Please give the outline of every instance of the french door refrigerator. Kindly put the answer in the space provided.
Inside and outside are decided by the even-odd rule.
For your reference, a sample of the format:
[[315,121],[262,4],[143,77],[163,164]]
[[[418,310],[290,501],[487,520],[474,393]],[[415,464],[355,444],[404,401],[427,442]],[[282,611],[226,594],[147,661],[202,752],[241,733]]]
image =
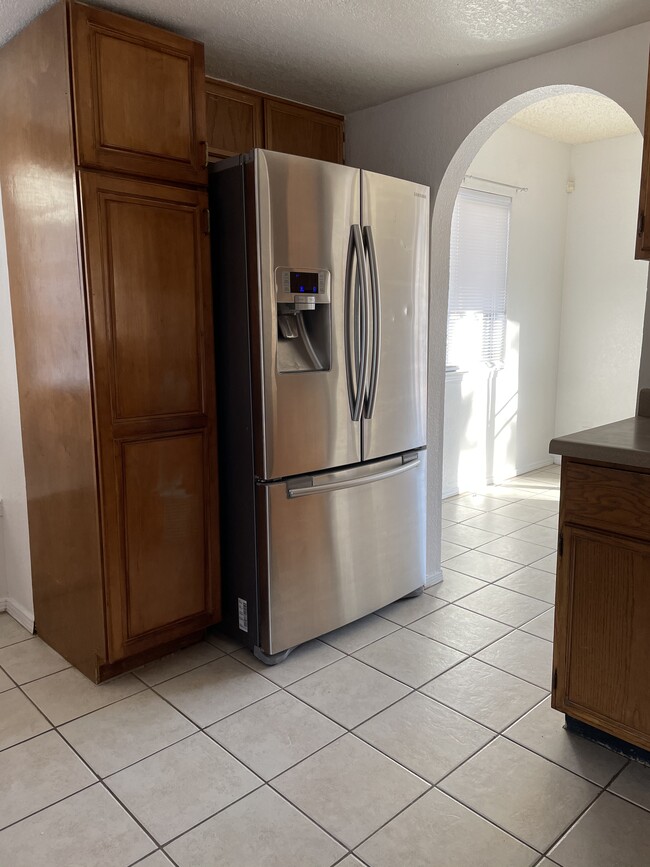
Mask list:
[[428,187],[345,166],[258,149],[213,166],[210,184],[218,390],[224,623],[266,663],[279,662],[289,649],[422,589],[425,579],[426,423],[429,215]]

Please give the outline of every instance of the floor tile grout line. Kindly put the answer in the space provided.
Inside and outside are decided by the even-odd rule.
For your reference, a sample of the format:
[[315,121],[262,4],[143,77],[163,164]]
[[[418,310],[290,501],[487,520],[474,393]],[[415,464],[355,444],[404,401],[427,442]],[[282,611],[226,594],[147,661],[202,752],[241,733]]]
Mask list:
[[4,826],[0,827],[0,836],[7,830],[55,806],[68,800],[76,795],[93,787],[101,783],[101,779],[97,778],[79,789],[53,801],[45,806],[39,808]]
[[492,826],[516,841],[524,845],[537,854],[543,859],[545,853],[511,831],[507,830],[503,826],[498,824],[495,820],[485,815],[475,808],[462,801],[459,797],[439,788],[439,784],[436,784],[436,790],[437,790],[477,816],[487,822]]
[[[95,771],[90,764],[78,751],[73,745],[69,743],[55,725],[54,730],[58,736],[77,758],[90,772],[95,778],[94,782],[78,791],[83,791],[97,784],[101,784],[108,794],[117,801],[136,822],[146,835],[154,844],[157,848],[157,844],[154,840],[153,837],[142,824],[131,812],[115,795],[106,785],[102,776]],[[68,795],[64,798],[50,804],[37,812],[41,812],[46,809],[66,800],[79,793],[75,792]],[[19,821],[22,821],[30,816],[28,816]]]
[[[507,723],[504,729],[497,730],[486,723],[469,716],[464,712],[435,696],[422,692],[423,687],[419,687],[417,691],[422,695],[440,704],[472,722],[483,727],[498,736],[503,736],[505,730],[519,722],[529,713],[534,710],[549,697],[550,692],[547,692],[545,696],[513,719],[512,721]],[[432,683],[438,678],[436,677],[428,683]],[[441,674],[447,674],[446,671]]]
[[[56,724],[47,715],[22,687],[19,687],[23,693],[46,718],[51,723],[53,727],[58,728],[108,707],[112,706],[152,688],[138,680],[142,687],[127,695],[116,699],[104,705],[81,714],[68,720],[68,719]],[[39,679],[44,680],[48,677],[53,677],[62,672],[56,672]],[[101,688],[102,684],[93,684],[93,685]],[[28,686],[36,681],[32,681]],[[64,669],[66,672],[68,669]]]
[[56,730],[55,727],[50,725],[50,727],[42,731],[24,738],[14,743],[8,745],[0,749],[0,757],[6,752],[16,746],[20,746],[36,739],[42,735],[46,734],[52,731]]
[[[227,654],[223,651],[219,651],[221,655],[209,660],[202,662],[183,671],[162,680],[154,684],[149,683],[142,678],[137,671],[146,666],[141,666],[128,672],[134,676],[142,683],[146,686],[152,689],[174,679],[197,669],[202,668],[212,663],[224,658]],[[184,650],[198,646],[206,640],[202,639],[200,641],[174,652],[180,654]],[[209,645],[216,650],[220,650],[214,645]],[[145,665],[150,665],[153,663],[148,663]],[[160,660],[154,660],[155,663]],[[165,657],[160,658],[165,660]],[[175,655],[173,653],[169,655]]]
[[[493,619],[485,617],[493,622],[497,623],[501,626],[507,626],[507,631],[497,638],[490,641],[476,650],[471,652],[463,651],[439,638],[434,639],[427,635],[424,636],[445,646],[460,653],[464,654],[468,657],[485,650],[501,639],[505,638],[513,632],[518,630],[516,627],[511,627]],[[406,629],[417,634],[421,635],[423,634],[407,626]],[[460,609],[468,612],[474,614],[477,612],[472,612],[467,609]],[[476,615],[480,617],[485,615]]]
[[461,799],[458,795],[454,795],[439,787],[443,780],[436,784],[436,788],[445,795],[451,798],[462,806],[500,830],[501,831],[529,848],[540,856],[544,856],[544,850],[538,848],[511,831],[508,830],[493,819],[481,812],[475,807],[470,805]]
[[[548,607],[544,610],[539,612],[533,616],[519,624],[508,623],[504,621],[480,611],[475,611],[474,609],[468,608],[462,605],[463,600],[474,594],[471,593],[467,596],[462,598],[451,604],[456,606],[466,611],[480,615],[503,625],[508,626],[514,629],[521,629],[530,622],[553,608],[553,604],[539,600],[535,600]],[[480,589],[473,592],[477,593],[486,588],[480,588]],[[509,588],[498,588],[507,591]]]
[[160,848],[152,833],[151,833],[137,817],[105,783],[103,779],[100,779],[100,783],[110,798],[114,800],[137,825],[143,833],[147,836],[154,846],[154,850],[148,854],[150,855]]
[[[296,804],[280,791],[273,786],[272,783],[268,783],[269,787],[289,804],[296,809],[309,820],[318,826],[323,831],[346,849],[348,854],[352,854],[353,852],[361,843],[356,844],[352,847],[336,836],[332,831],[328,831],[320,822],[311,816],[302,808]],[[407,769],[404,769],[410,774],[416,777],[426,784],[427,789],[415,798],[417,800],[433,788],[430,783]],[[361,739],[357,737],[357,740],[374,749],[373,747]],[[393,762],[395,761],[387,756],[383,756]],[[348,734],[353,734],[352,732],[348,732]],[[364,838],[363,842],[368,838]],[[378,749],[377,752],[381,752]]]
[[[163,843],[158,843],[153,837],[152,832],[147,831],[148,836],[152,838],[158,848],[170,857],[167,852],[166,848],[184,836],[246,798],[262,789],[266,784],[261,779],[259,784],[253,788],[199,821],[195,823],[186,829]],[[131,816],[132,814],[128,807],[122,802],[118,796],[106,787],[110,793]]]
[[604,794],[606,790],[605,788],[601,788],[597,794],[589,803],[585,808],[581,810],[577,817],[573,820],[569,826],[561,832],[545,850],[543,854],[547,858],[550,852],[570,833],[584,816]]
[[152,752],[121,767],[116,770],[104,775],[99,775],[101,780],[106,781],[111,779],[124,771],[128,770],[141,763],[185,741],[202,733],[202,729],[198,729]]

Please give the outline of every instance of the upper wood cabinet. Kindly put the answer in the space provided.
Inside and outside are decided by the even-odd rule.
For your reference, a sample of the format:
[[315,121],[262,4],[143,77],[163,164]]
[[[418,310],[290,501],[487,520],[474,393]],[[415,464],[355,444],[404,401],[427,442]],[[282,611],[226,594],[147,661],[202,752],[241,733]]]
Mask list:
[[256,147],[263,147],[264,142],[262,97],[250,91],[207,79],[206,84],[206,102],[207,136],[209,144],[209,154],[211,159],[219,159],[246,152]]
[[256,147],[339,163],[343,163],[344,121],[342,116],[282,100],[274,99],[249,89],[206,78],[206,112],[210,160],[214,161],[241,153],[245,153]]
[[205,86],[203,45],[180,36],[108,11],[72,2],[70,6],[75,114],[78,160],[81,165],[166,180],[200,184],[206,184],[207,145],[205,129]]
[[265,117],[265,147],[271,150],[339,163],[343,162],[343,120],[339,117],[313,109],[280,101],[266,99],[264,107]]
[[650,259],[650,67],[649,65],[646,99],[646,108],[643,153],[641,183],[636,245],[636,259]]

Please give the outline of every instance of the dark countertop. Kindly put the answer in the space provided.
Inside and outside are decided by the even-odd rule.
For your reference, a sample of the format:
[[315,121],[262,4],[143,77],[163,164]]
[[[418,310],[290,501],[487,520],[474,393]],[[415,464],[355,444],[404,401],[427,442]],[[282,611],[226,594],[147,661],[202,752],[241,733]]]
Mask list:
[[549,450],[551,454],[601,462],[636,467],[650,468],[650,417],[636,416],[624,420],[561,437],[555,438],[550,443]]

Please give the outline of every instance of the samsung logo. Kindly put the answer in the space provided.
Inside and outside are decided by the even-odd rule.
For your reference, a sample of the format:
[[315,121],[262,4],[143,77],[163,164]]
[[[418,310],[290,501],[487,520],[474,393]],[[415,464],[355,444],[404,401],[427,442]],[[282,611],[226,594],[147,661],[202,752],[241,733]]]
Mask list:
[[427,198],[426,194],[421,193],[417,192],[414,192],[413,196],[425,199]]

